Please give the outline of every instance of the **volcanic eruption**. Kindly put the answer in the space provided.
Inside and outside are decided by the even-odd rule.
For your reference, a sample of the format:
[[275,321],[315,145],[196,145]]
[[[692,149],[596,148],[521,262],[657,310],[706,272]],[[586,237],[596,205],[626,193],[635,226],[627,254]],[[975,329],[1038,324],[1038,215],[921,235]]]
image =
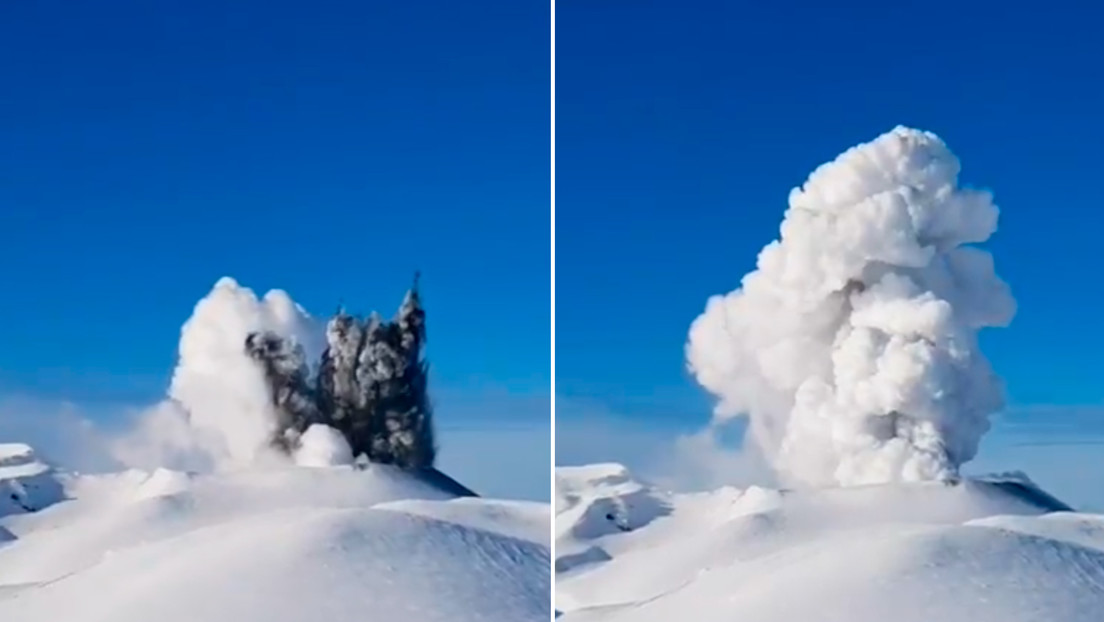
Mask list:
[[974,457],[992,414],[1003,406],[1002,385],[978,347],[980,329],[1007,325],[1016,311],[1009,287],[996,275],[991,254],[970,245],[986,241],[997,230],[998,210],[988,192],[958,186],[960,163],[940,138],[930,132],[898,127],[870,142],[852,148],[814,171],[801,188],[792,189],[778,239],[762,248],[754,271],[744,276],[739,289],[710,298],[703,314],[692,323],[686,350],[689,368],[699,383],[719,399],[713,421],[720,424],[736,416],[749,416],[749,434],[788,485],[824,486],[955,479],[960,466]]

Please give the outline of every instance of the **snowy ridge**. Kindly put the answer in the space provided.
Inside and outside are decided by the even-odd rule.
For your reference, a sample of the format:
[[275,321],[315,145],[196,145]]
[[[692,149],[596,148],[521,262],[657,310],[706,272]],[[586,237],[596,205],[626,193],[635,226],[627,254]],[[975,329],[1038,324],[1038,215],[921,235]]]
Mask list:
[[[53,469],[38,458],[33,449],[28,445],[16,443],[0,443],[0,518],[6,515],[34,511],[56,503],[64,498],[61,485],[57,480]],[[0,542],[4,539],[4,531],[0,528]]]
[[[704,493],[672,494],[633,480],[627,471],[612,464],[557,470],[557,547],[557,607],[564,622],[635,622],[689,619],[705,621],[790,622],[794,620],[868,622],[1096,621],[1104,607],[1104,517],[1076,513],[1023,478],[995,477],[948,484],[938,482],[800,491],[724,488]],[[585,508],[618,507],[623,515],[613,519]],[[602,524],[619,521],[632,525],[628,531]]]
[[0,527],[10,535],[7,542],[0,541],[0,619],[10,622],[72,619],[75,610],[83,622],[207,621],[212,622],[287,622],[320,619],[336,622],[374,617],[415,621],[519,621],[548,619],[551,584],[548,505],[461,497],[438,481],[374,464],[365,470],[343,467],[282,467],[199,476],[166,469],[64,478],[66,501],[38,511],[0,517]]

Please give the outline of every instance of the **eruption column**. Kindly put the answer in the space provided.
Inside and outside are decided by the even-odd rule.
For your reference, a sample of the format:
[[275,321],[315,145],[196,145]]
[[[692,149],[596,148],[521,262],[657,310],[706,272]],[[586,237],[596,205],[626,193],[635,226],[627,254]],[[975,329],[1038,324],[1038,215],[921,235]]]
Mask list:
[[870,142],[853,148],[813,172],[802,188],[791,191],[779,238],[762,249],[755,270],[744,277],[740,289],[713,298],[692,325],[686,350],[689,366],[698,381],[719,399],[714,422],[742,415],[750,416],[750,434],[787,483],[819,486],[948,479],[974,456],[991,414],[1003,406],[1001,385],[977,346],[979,329],[1006,325],[1015,313],[1015,303],[1006,284],[996,276],[990,254],[967,245],[986,241],[996,229],[998,212],[989,193],[958,187],[959,162],[933,133],[898,127]]

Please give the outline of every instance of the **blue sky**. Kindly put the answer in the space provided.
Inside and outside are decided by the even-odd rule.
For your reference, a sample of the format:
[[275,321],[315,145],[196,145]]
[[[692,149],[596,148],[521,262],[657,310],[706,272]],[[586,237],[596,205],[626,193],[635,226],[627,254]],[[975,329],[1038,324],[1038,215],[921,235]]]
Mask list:
[[442,424],[470,425],[475,418],[502,418],[546,427],[549,386],[549,21],[547,5],[496,0],[471,3],[237,2],[198,1],[157,3],[129,0],[104,3],[14,2],[0,9],[0,289],[0,394],[72,400],[95,412],[112,412],[107,405],[149,402],[164,393],[181,324],[218,278],[227,274],[260,292],[279,286],[315,314],[328,314],[343,300],[352,310],[393,312],[417,268],[422,271],[435,387],[448,400],[438,408]]
[[1102,296],[1096,273],[1104,257],[1099,240],[1099,197],[1094,188],[1104,134],[1104,82],[1100,65],[1104,44],[1094,31],[1099,17],[1049,4],[1046,11],[992,3],[885,3],[780,5],[776,3],[564,2],[557,7],[557,429],[603,414],[658,428],[694,428],[707,422],[711,403],[686,375],[682,350],[688,327],[710,295],[730,291],[751,268],[762,245],[776,238],[789,191],[820,163],[901,123],[933,131],[944,138],[963,163],[962,182],[992,189],[1002,212],[1000,229],[990,244],[999,274],[1011,284],[1020,309],[1010,328],[983,334],[983,347],[1005,380],[1012,405],[1104,406]]

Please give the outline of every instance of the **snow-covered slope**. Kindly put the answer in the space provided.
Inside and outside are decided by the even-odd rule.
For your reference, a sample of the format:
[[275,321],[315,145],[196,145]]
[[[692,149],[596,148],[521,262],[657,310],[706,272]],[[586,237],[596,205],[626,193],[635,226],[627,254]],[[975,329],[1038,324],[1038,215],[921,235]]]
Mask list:
[[349,467],[290,467],[199,476],[168,470],[59,478],[67,499],[38,511],[0,515],[0,527],[10,537],[0,544],[0,621],[78,620],[82,622],[206,621],[219,622],[392,619],[413,621],[531,621],[548,619],[551,584],[548,535],[550,512],[547,505],[459,497],[435,481],[378,465],[361,472]]
[[[38,458],[33,449],[28,445],[16,443],[0,443],[0,516],[38,510],[58,502],[64,498],[64,493],[53,469]],[[0,540],[4,531],[0,528]]]
[[564,612],[562,622],[633,622],[674,620],[764,622],[885,622],[1019,622],[1090,622],[1104,618],[1104,517],[1075,513],[1019,476],[972,480],[953,485],[941,483],[873,486],[804,492],[725,488],[706,493],[672,495],[635,481],[622,466],[606,465],[557,469],[557,609]]

